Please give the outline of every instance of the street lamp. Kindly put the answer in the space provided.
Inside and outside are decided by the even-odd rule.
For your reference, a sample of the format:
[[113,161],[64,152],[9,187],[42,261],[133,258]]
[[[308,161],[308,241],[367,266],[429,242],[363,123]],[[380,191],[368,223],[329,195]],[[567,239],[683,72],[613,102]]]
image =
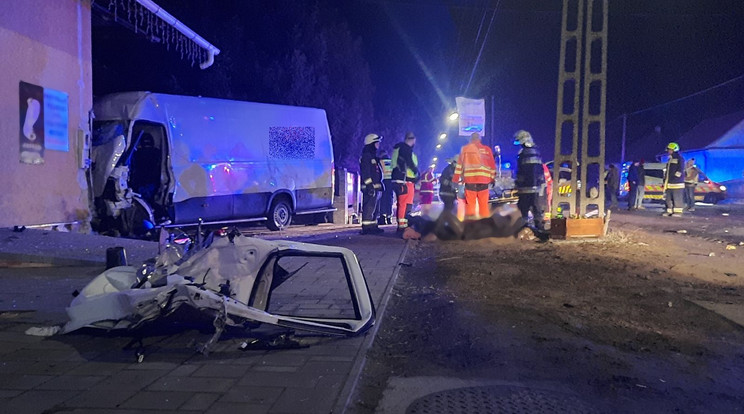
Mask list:
[[439,140],[445,140],[447,137],[447,133],[444,133],[444,132],[439,135]]
[[436,156],[434,156],[432,160],[434,161],[432,162],[434,162],[438,161],[438,157]]
[[437,144],[436,147],[436,149],[441,149],[442,145],[443,144]]
[[458,119],[459,118],[459,114],[457,112],[453,112],[449,115],[448,119],[451,121],[454,121]]

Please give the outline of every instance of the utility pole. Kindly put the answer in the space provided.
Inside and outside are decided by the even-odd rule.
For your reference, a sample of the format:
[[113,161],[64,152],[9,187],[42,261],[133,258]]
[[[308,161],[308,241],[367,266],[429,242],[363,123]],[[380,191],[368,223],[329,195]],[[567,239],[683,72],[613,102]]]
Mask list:
[[490,136],[489,137],[489,147],[492,151],[494,146],[495,138],[494,134],[495,132],[495,98],[493,94],[491,97],[491,118],[489,132]]
[[[553,196],[551,212],[555,213],[559,210],[584,218],[590,210],[597,209],[599,217],[604,217],[604,188],[605,136],[608,0],[563,0],[561,41],[555,144],[553,172]],[[570,194],[559,195],[559,176],[562,163],[571,167]],[[586,187],[597,185],[596,193]],[[578,188],[579,178],[584,188]]]

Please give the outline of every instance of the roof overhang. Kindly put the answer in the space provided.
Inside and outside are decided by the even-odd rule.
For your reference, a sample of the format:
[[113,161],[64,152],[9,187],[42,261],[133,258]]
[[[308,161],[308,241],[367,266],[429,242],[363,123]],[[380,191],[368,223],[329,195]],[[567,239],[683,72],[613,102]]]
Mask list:
[[163,43],[167,45],[174,44],[176,50],[186,57],[192,59],[192,64],[198,61],[200,69],[206,69],[214,63],[214,56],[219,54],[220,50],[170,14],[152,0],[128,0],[124,1],[92,0],[92,9],[104,16],[128,28],[136,33],[145,35],[153,42]]

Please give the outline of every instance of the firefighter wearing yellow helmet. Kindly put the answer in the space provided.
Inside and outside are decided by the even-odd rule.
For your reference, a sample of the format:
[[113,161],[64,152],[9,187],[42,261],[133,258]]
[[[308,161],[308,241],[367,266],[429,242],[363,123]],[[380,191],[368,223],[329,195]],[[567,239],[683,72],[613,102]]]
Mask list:
[[378,234],[384,231],[378,227],[377,219],[379,214],[381,193],[383,189],[382,182],[382,172],[379,159],[377,153],[382,137],[376,134],[367,134],[364,139],[364,146],[361,157],[360,164],[360,172],[362,183],[363,198],[362,203],[362,234]]
[[668,157],[666,168],[663,181],[666,207],[666,211],[662,215],[676,217],[681,217],[684,207],[684,191],[685,185],[684,181],[685,175],[684,170],[685,162],[683,156],[679,153],[680,147],[676,142],[671,142],[666,146]]

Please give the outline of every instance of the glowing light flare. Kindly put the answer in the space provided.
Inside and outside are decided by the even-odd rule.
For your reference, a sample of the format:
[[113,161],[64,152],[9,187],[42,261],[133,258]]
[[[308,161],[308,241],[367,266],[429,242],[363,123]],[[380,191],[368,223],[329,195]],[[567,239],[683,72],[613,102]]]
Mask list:
[[442,148],[442,144],[437,144],[436,147],[436,149],[440,149]]
[[445,133],[441,133],[439,136],[439,140],[445,140],[447,138],[447,134]]
[[456,121],[459,117],[459,113],[455,112],[453,112],[448,116],[448,120],[451,121]]
[[436,157],[432,157],[434,158],[432,159],[434,162],[438,161],[438,157],[434,156]]

